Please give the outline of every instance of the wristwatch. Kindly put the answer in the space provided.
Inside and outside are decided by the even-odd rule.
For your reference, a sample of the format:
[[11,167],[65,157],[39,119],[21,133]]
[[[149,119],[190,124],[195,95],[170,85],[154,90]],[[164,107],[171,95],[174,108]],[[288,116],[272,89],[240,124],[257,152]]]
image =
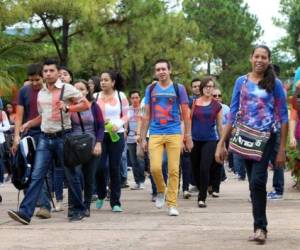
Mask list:
[[69,106],[67,105],[66,104],[64,112],[67,113],[69,112]]

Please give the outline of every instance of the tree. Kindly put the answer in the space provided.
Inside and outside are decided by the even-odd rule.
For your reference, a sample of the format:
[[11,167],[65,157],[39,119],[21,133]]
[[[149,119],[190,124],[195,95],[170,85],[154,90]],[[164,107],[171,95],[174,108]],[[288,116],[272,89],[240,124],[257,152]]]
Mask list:
[[69,58],[69,50],[71,38],[79,34],[83,34],[89,31],[91,24],[99,21],[106,17],[105,12],[105,8],[109,8],[114,1],[114,0],[109,1],[95,0],[78,0],[66,1],[54,0],[50,1],[46,0],[21,0],[17,1],[7,1],[10,11],[9,15],[13,15],[17,16],[20,22],[25,22],[31,25],[31,32],[22,39],[27,42],[35,45],[38,43],[47,43],[51,42],[54,46],[56,53],[61,65],[67,65]]
[[[74,45],[72,53],[74,57],[72,60],[72,67],[85,72],[98,74],[103,70],[107,68],[113,68],[118,70],[125,74],[128,84],[133,88],[139,88],[151,80],[153,72],[153,64],[155,60],[162,57],[170,60],[174,65],[174,69],[173,76],[178,79],[185,80],[191,75],[193,63],[193,59],[201,60],[204,56],[207,46],[206,42],[198,43],[193,39],[194,34],[198,34],[198,28],[192,21],[187,22],[182,12],[176,13],[170,13],[167,8],[165,2],[154,0],[139,0],[133,1],[127,0],[120,1],[114,10],[113,18],[100,28],[94,29],[87,37],[82,37],[84,41],[78,42]],[[80,53],[84,48],[85,54]],[[80,59],[76,58],[80,54]]]
[[278,26],[284,28],[287,32],[287,36],[282,38],[277,44],[277,48],[285,52],[292,52],[295,57],[296,64],[299,65],[300,63],[300,2],[296,0],[280,0],[280,12],[283,16],[283,19],[276,18],[274,19],[274,23]]
[[228,86],[231,87],[234,79],[237,75],[247,70],[249,54],[252,48],[252,44],[260,35],[260,28],[257,22],[257,18],[253,15],[249,13],[248,6],[241,0],[183,0],[183,9],[189,20],[193,20],[197,23],[199,30],[198,38],[207,41],[211,46],[211,53],[208,62],[208,69],[207,74],[211,74],[210,66],[211,62],[219,62],[220,66],[219,81],[226,85],[226,91],[229,83],[232,83]]

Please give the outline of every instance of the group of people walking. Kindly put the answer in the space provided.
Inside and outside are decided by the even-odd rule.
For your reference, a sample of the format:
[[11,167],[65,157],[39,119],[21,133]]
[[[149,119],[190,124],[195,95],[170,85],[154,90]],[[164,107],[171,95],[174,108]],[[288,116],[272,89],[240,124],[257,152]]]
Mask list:
[[[270,135],[261,151],[261,159],[250,158],[240,147],[240,156],[244,161],[248,177],[254,224],[254,234],[248,239],[263,244],[267,237],[267,225],[266,208],[267,196],[266,187],[268,166],[272,156],[273,146],[278,137],[278,146],[274,162],[276,166],[283,167],[285,163],[285,151],[288,129],[288,113],[286,95],[282,84],[275,74],[270,62],[271,54],[268,47],[261,45],[254,47],[250,57],[251,71],[235,80],[230,109],[223,103],[220,89],[216,86],[214,78],[194,79],[191,84],[193,95],[189,97],[184,85],[175,82],[171,79],[172,69],[170,62],[164,59],[159,60],[154,63],[155,80],[147,86],[143,100],[138,90],[129,91],[130,106],[124,91],[124,80],[120,74],[111,70],[103,71],[98,78],[93,78],[88,82],[84,80],[73,81],[72,73],[66,68],[60,67],[55,61],[47,60],[40,66],[35,64],[28,67],[29,84],[21,88],[19,93],[15,123],[12,152],[16,152],[21,136],[28,135],[34,137],[37,145],[31,181],[25,192],[18,211],[9,210],[8,215],[14,220],[26,225],[30,224],[37,202],[41,206],[37,216],[44,218],[51,217],[50,193],[45,182],[48,176],[54,176],[54,190],[57,201],[55,210],[60,211],[62,206],[64,180],[68,187],[68,217],[74,221],[90,216],[92,196],[96,195],[96,208],[101,209],[108,196],[112,212],[122,212],[121,196],[122,178],[122,157],[126,144],[133,171],[135,184],[132,189],[144,189],[145,171],[149,165],[153,199],[157,208],[162,209],[166,202],[169,216],[179,216],[177,200],[181,174],[183,197],[190,198],[189,184],[193,184],[198,190],[197,207],[202,208],[207,207],[207,193],[212,194],[214,198],[219,196],[221,180],[226,178],[223,164],[227,156],[229,138],[239,130],[241,124],[258,134],[262,132]],[[88,162],[73,168],[63,163],[64,137],[82,133],[82,128],[93,137],[92,157]],[[291,137],[293,145],[296,138]],[[5,127],[3,114],[2,120]]]

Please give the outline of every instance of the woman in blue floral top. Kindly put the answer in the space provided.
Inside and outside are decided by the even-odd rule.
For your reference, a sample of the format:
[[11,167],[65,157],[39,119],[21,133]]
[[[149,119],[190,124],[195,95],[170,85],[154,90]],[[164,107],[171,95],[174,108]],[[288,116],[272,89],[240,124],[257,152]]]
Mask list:
[[275,139],[275,130],[280,127],[281,131],[280,146],[276,159],[277,166],[284,166],[285,162],[285,148],[288,126],[288,113],[285,95],[282,83],[276,78],[272,67],[270,63],[271,53],[268,47],[263,45],[258,45],[252,52],[250,59],[252,67],[251,72],[246,75],[240,77],[236,80],[233,92],[228,125],[224,129],[222,137],[218,143],[215,156],[217,161],[222,163],[226,156],[225,141],[230,135],[237,118],[237,113],[239,113],[239,122],[258,131],[267,131],[272,133],[267,143],[260,161],[245,159],[246,167],[249,181],[250,191],[254,221],[254,235],[248,239],[261,244],[265,243],[267,236],[267,226],[266,207],[267,199],[266,195],[267,169]]

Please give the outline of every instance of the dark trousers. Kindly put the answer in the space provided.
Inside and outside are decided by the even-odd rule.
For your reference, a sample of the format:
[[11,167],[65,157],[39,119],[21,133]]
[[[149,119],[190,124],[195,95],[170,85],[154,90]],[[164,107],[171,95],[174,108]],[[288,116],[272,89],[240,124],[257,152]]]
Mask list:
[[215,192],[219,193],[220,191],[220,186],[221,182],[222,172],[223,165],[218,163],[214,160],[213,159],[213,163],[210,169],[210,178],[209,185],[212,186],[212,191]]
[[[106,175],[109,173],[110,187],[111,192],[110,197],[110,203],[111,207],[117,205],[121,205],[120,201],[121,191],[121,178],[120,173],[121,163],[121,159],[124,148],[124,133],[118,133],[120,137],[119,141],[115,142],[112,142],[108,133],[105,133],[102,145],[102,153],[100,159],[100,164],[98,164],[96,172],[96,182],[97,194],[99,199],[104,199],[107,195],[107,185],[108,185],[107,181],[108,179]],[[109,160],[109,164],[107,166],[107,159]]]
[[214,158],[216,147],[216,141],[194,141],[194,146],[191,153],[191,157],[193,173],[195,182],[197,187],[199,191],[198,197],[198,201],[205,201],[207,196],[207,190],[209,182],[210,170],[211,167],[214,160]]
[[188,191],[189,189],[189,185],[191,182],[192,175],[191,172],[192,172],[191,165],[191,156],[189,152],[184,152],[181,154],[180,163],[180,168],[182,176],[182,191]]
[[127,145],[129,153],[129,157],[132,165],[132,167],[134,178],[136,184],[144,183],[145,181],[145,173],[144,175],[145,169],[145,164],[144,159],[137,156],[137,144],[135,143],[128,143]]
[[250,191],[250,195],[252,203],[252,209],[254,221],[254,231],[257,229],[261,229],[267,231],[267,218],[266,214],[267,196],[266,187],[268,174],[267,170],[269,161],[272,153],[276,138],[275,134],[272,134],[264,150],[262,158],[259,162],[251,160],[245,160],[245,162],[249,183]]

